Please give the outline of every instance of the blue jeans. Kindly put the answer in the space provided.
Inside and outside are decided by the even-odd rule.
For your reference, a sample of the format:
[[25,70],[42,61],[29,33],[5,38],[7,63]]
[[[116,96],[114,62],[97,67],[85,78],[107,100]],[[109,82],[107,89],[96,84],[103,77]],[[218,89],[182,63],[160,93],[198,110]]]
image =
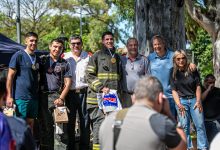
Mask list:
[[193,146],[190,134],[190,118],[192,118],[194,124],[196,129],[197,135],[197,149],[208,149],[208,144],[205,127],[204,122],[204,118],[203,113],[200,113],[198,109],[199,108],[193,109],[193,108],[196,102],[196,98],[188,99],[179,98],[181,103],[185,108],[186,109],[184,117],[183,115],[182,117],[177,107],[178,115],[179,119],[182,126],[187,137],[187,145],[188,149],[193,148]]

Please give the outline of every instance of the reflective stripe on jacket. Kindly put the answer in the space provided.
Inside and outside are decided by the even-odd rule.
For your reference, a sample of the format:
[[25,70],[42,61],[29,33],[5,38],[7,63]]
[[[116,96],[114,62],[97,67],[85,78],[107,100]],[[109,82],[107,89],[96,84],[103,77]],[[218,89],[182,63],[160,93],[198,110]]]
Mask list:
[[115,64],[111,62],[111,59],[112,57],[108,50],[109,49],[103,49],[99,51],[98,51],[90,58],[86,71],[86,75],[89,86],[88,91],[87,99],[87,103],[97,105],[97,93],[101,92],[101,90],[103,87],[107,87],[111,89],[119,90],[119,81],[121,80],[122,68],[121,62],[120,58],[118,54],[115,54],[114,57],[116,60]]

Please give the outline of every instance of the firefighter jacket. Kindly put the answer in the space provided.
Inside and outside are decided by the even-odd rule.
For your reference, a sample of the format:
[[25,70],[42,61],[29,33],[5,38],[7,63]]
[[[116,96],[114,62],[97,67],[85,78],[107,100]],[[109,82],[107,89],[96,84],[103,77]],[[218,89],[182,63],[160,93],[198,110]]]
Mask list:
[[118,91],[120,90],[120,85],[119,83],[121,79],[122,70],[122,66],[120,58],[118,54],[113,54],[113,58],[115,58],[116,62],[112,61],[112,53],[106,48],[101,49],[103,50],[98,51],[90,58],[86,71],[86,77],[88,82],[89,88],[88,86],[87,103],[89,104],[98,105],[97,97],[97,93],[100,93],[103,87],[107,87]]

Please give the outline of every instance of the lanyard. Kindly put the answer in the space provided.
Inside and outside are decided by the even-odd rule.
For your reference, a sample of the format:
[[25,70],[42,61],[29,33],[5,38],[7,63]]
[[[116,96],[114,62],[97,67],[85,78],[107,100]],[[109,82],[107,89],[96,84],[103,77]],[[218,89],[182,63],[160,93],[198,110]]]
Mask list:
[[25,51],[29,57],[31,61],[31,62],[33,66],[36,62],[36,56],[35,54],[34,58],[29,55],[31,54],[29,54]]
[[113,54],[112,55],[111,50],[108,49],[109,52],[112,58],[114,58],[115,53]]
[[108,50],[112,58],[111,59],[112,64],[116,63],[116,59],[114,58],[115,52],[113,55],[109,49]]

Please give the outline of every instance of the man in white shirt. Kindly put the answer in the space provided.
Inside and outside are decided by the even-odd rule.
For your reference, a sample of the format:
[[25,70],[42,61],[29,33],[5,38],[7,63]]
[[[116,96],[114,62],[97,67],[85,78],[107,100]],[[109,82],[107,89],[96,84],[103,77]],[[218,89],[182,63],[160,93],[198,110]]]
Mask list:
[[89,149],[90,135],[90,129],[89,116],[87,112],[86,105],[87,89],[88,85],[86,82],[85,75],[85,71],[89,60],[89,56],[88,53],[82,50],[83,42],[81,37],[79,36],[73,36],[71,37],[70,38],[70,47],[71,51],[64,54],[64,59],[66,59],[70,64],[71,71],[72,75],[72,84],[69,92],[66,99],[66,105],[69,109],[70,110],[69,115],[69,121],[67,126],[68,142],[68,150],[74,150],[75,146],[75,130],[76,114],[78,111],[80,122],[80,150],[82,150]]

